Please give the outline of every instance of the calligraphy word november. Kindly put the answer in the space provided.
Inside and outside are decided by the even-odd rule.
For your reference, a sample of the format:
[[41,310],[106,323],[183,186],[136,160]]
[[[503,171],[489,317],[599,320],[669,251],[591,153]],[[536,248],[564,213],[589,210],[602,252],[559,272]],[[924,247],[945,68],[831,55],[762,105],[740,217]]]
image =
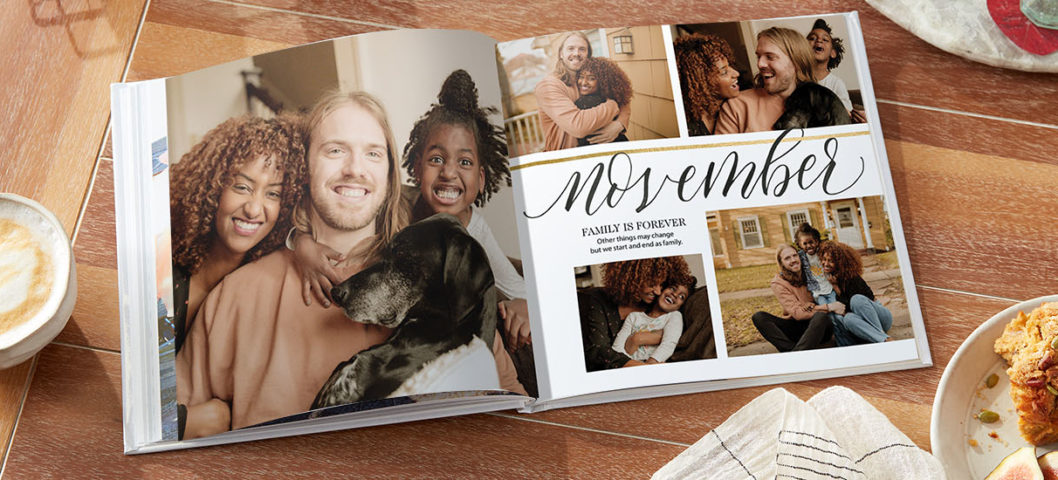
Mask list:
[[[565,199],[563,208],[570,212],[581,200],[586,215],[593,215],[604,206],[615,209],[631,191],[639,203],[634,211],[641,212],[653,203],[669,184],[675,185],[667,190],[681,201],[688,202],[700,197],[707,198],[714,192],[719,182],[723,179],[720,195],[727,197],[734,187],[739,187],[737,193],[746,200],[755,195],[781,197],[792,187],[805,192],[820,182],[819,188],[828,195],[837,195],[853,187],[863,175],[866,163],[863,157],[843,161],[842,168],[858,166],[858,171],[847,185],[834,185],[839,146],[838,138],[831,137],[822,142],[822,156],[810,152],[801,157],[796,153],[803,143],[801,139],[794,140],[785,151],[779,151],[784,139],[792,130],[787,130],[778,136],[769,148],[766,158],[759,160],[740,159],[737,151],[731,151],[719,162],[712,160],[686,165],[675,179],[667,173],[660,181],[652,181],[652,167],[637,169],[630,155],[624,152],[614,153],[608,160],[595,163],[586,174],[578,170],[572,173],[562,189],[545,209],[538,213],[522,212],[527,218],[534,219],[544,216]],[[699,175],[699,168],[704,169],[704,176]],[[819,141],[806,145],[820,145]]]

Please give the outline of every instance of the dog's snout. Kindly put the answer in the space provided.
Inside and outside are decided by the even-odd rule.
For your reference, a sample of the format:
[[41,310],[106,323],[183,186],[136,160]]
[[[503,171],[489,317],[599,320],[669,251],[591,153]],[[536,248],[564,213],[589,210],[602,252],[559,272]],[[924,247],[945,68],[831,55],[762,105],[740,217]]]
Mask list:
[[332,288],[330,293],[332,298],[336,303],[340,305],[344,305],[347,295],[346,289],[345,289],[340,285]]

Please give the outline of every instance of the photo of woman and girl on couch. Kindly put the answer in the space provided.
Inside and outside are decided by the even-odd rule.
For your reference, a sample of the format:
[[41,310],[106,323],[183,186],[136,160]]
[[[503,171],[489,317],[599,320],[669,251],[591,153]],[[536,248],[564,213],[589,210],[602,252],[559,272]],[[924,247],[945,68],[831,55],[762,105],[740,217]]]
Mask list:
[[577,292],[586,369],[590,371],[690,360],[716,358],[708,295],[704,280],[691,274],[692,266],[698,271],[702,270],[701,255],[690,255],[629,260],[589,266],[579,270],[592,275]]

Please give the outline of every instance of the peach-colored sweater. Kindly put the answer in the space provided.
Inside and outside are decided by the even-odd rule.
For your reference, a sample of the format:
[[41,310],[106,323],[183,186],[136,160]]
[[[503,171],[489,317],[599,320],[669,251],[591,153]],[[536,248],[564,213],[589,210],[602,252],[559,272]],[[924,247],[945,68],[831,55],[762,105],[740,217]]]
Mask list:
[[[179,403],[191,406],[216,398],[230,403],[232,428],[244,427],[308,410],[318,391],[337,365],[363,350],[387,340],[391,330],[382,327],[361,324],[349,320],[338,307],[324,308],[317,301],[306,307],[301,295],[301,281],[293,262],[293,253],[284,249],[272,253],[231,273],[209,293],[191,326],[185,343],[177,358],[177,398]],[[525,395],[525,390],[518,381],[514,367],[497,334],[492,345],[501,387]],[[351,270],[339,274],[353,275]]]
[[722,106],[719,113],[715,130],[716,134],[741,133],[773,130],[774,124],[785,111],[785,99],[778,95],[769,95],[763,90],[758,88],[742,92],[738,97],[727,100]]
[[811,294],[805,286],[795,287],[778,274],[771,280],[770,285],[772,290],[783,309],[783,317],[798,320],[809,320],[814,314],[815,304]]
[[574,103],[579,97],[578,89],[566,85],[553,75],[549,75],[537,84],[535,91],[539,112],[540,122],[545,138],[544,152],[577,147],[577,139],[585,137],[613,121],[615,116],[627,129],[630,117],[630,104],[618,109],[616,102],[611,100],[590,109],[581,110]]

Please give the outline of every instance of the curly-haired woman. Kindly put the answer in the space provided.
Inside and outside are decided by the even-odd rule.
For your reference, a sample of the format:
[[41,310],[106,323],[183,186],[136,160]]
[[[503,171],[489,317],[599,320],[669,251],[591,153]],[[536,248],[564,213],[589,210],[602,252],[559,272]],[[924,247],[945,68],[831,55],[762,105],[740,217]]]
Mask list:
[[875,343],[887,341],[890,337],[886,334],[891,328],[893,320],[892,313],[877,301],[872,290],[862,277],[863,267],[859,254],[848,245],[834,241],[825,241],[820,248],[821,264],[836,292],[838,301],[846,306],[846,313],[842,316],[836,316],[834,322],[836,343],[841,346],[863,343]]
[[[604,103],[608,100],[614,100],[621,109],[629,105],[633,94],[631,82],[627,75],[615,62],[606,58],[598,57],[593,57],[587,59],[582,67],[577,73],[576,85],[580,96],[574,103],[579,109],[584,110],[593,108]],[[585,146],[591,144],[588,137],[582,137],[577,140],[579,146]],[[627,137],[623,131],[612,142],[628,141]]]
[[[646,312],[662,292],[662,285],[689,284],[690,269],[683,257],[675,256],[624,261],[606,264],[603,277],[603,287],[583,289],[577,293],[587,371],[593,371],[645,364],[611,348],[630,312]],[[663,330],[638,332],[630,335],[625,345],[627,350],[636,350],[641,346],[656,346],[662,342]]]
[[726,41],[716,35],[695,33],[675,39],[674,46],[682,93],[686,119],[690,136],[710,135],[714,132],[716,120],[723,102],[730,98],[738,97],[740,93],[738,82],[739,72],[735,69],[732,49]]
[[284,116],[269,120],[247,116],[230,119],[209,131],[202,140],[171,167],[170,202],[173,255],[174,325],[176,350],[180,349],[187,331],[203,299],[223,277],[237,268],[281,246],[290,227],[293,208],[301,198],[306,175],[303,144],[294,118]]
[[795,351],[817,348],[831,337],[832,327],[828,314],[831,310],[829,305],[816,305],[807,287],[800,257],[796,249],[789,245],[784,244],[777,247],[776,256],[779,270],[770,283],[771,288],[783,310],[782,317],[763,311],[758,311],[752,317],[752,322],[764,338],[780,352]]

